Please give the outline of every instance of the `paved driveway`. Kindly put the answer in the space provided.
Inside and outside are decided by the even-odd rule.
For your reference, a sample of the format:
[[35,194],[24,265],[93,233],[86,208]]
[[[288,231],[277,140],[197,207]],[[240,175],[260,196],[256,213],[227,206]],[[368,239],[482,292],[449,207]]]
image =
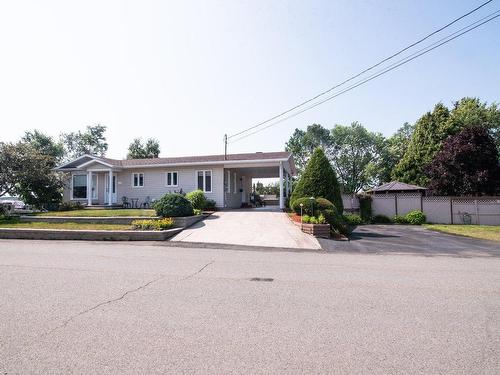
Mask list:
[[[464,258],[445,256],[436,257],[314,252],[274,252],[171,248],[166,244],[112,243],[0,240],[0,374],[17,374],[301,374],[497,374],[500,367],[500,259],[493,257]],[[252,281],[253,278],[269,278],[273,281]]]
[[264,208],[260,209],[248,209],[221,211],[217,212],[206,219],[185,230],[173,238],[171,241],[178,242],[213,243],[232,245],[241,245],[263,247],[278,247],[294,249],[321,249],[320,245],[315,238],[304,233],[287,218],[286,214],[275,208]]
[[358,227],[353,233],[349,242],[343,242],[319,239],[319,241],[325,250],[334,251],[342,251],[364,253],[396,254],[398,253],[417,254],[429,256],[438,255],[449,255],[469,257],[476,256],[500,256],[500,243],[493,242],[440,233],[428,230],[420,226],[388,225],[364,225]]

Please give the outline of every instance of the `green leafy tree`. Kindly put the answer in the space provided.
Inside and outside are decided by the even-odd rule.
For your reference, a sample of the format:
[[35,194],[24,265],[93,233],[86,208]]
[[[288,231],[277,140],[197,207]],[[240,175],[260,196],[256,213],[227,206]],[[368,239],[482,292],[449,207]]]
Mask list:
[[345,193],[355,193],[363,189],[374,186],[379,181],[384,161],[383,155],[385,143],[385,138],[379,133],[370,132],[358,122],[354,122],[349,126],[336,125],[331,131],[331,142],[330,146],[327,150],[327,154],[338,176],[342,188]]
[[407,149],[414,130],[414,125],[407,122],[405,122],[402,127],[397,130],[394,134],[385,141],[385,145],[382,151],[382,156],[383,160],[380,172],[379,173],[379,181],[380,183],[392,181],[391,174],[395,167],[403,157]]
[[487,128],[496,145],[497,149],[500,149],[500,110],[495,102],[488,107],[487,103],[483,103],[477,98],[466,97],[454,103],[451,111],[442,104],[437,104],[432,112],[428,112],[417,121],[413,134],[403,157],[393,170],[392,177],[401,181],[425,186],[429,181],[426,171],[434,159],[435,155],[441,150],[444,140],[468,127],[483,126]]
[[320,147],[324,150],[328,149],[331,143],[330,134],[329,130],[318,124],[313,124],[308,126],[305,132],[299,129],[295,129],[294,133],[286,144],[285,149],[293,154],[296,168],[299,175],[301,174],[305,167],[309,158],[316,148]]
[[135,138],[129,146],[128,150],[127,159],[139,159],[154,158],[158,158],[160,153],[160,147],[159,142],[155,139],[149,138],[144,145],[143,141],[139,138]]
[[41,132],[36,129],[32,131],[26,131],[24,135],[21,139],[21,142],[28,143],[36,150],[42,154],[52,157],[53,162],[53,166],[62,161],[64,154],[64,147],[62,143],[54,141],[52,137]]
[[500,169],[498,161],[499,155],[494,140],[485,126],[467,126],[461,132],[446,139],[441,150],[437,154],[428,171],[430,181],[429,188],[438,194],[447,195],[471,195],[494,194],[499,190],[500,176]]
[[99,124],[94,126],[88,126],[84,132],[79,131],[75,132],[61,134],[61,141],[65,147],[66,159],[73,159],[85,154],[100,156],[104,156],[108,148],[105,135],[106,127]]
[[339,213],[343,213],[343,206],[339,184],[335,172],[332,167],[324,152],[321,148],[317,148],[313,153],[307,164],[305,169],[295,187],[290,200],[292,206],[295,199],[306,197],[325,198],[334,204]]
[[42,153],[30,144],[25,142],[20,142],[16,143],[0,143],[0,196],[7,195],[19,196],[25,203],[41,207],[47,204],[60,202],[62,195],[62,182],[58,175],[52,171],[54,163],[53,157]]
[[434,108],[434,110],[425,114],[416,122],[414,131],[405,153],[403,157],[393,170],[392,175],[393,179],[405,182],[423,186],[427,185],[428,179],[426,172],[426,168],[432,161],[437,152],[440,150],[442,143],[447,137],[455,132],[454,126],[448,122],[450,116],[450,112],[442,103],[438,103]]

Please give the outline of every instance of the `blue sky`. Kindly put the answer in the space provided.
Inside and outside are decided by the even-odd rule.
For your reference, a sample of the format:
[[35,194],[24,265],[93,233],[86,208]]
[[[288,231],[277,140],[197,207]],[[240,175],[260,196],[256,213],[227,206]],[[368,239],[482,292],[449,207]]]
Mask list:
[[[15,141],[26,130],[36,128],[53,135],[98,123],[108,126],[109,157],[124,157],[129,143],[135,137],[154,137],[160,140],[163,156],[222,153],[224,133],[232,134],[263,120],[345,79],[478,5],[483,1],[189,1],[18,1],[3,1],[0,6],[0,120],[2,141]],[[488,102],[500,101],[500,18],[386,75],[301,115],[242,141],[229,145],[229,152],[280,151],[294,130],[317,122],[327,127],[359,121],[371,130],[390,135],[406,121],[413,122],[440,100],[447,105],[464,96],[476,96]],[[456,27],[462,26],[500,8],[500,1],[494,1]]]

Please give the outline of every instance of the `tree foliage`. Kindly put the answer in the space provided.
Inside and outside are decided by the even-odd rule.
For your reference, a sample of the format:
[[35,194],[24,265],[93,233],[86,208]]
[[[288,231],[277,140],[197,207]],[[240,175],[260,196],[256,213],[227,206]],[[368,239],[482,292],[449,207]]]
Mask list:
[[61,142],[63,143],[65,151],[65,159],[70,160],[78,157],[84,154],[99,156],[104,156],[108,148],[105,135],[106,127],[98,124],[94,126],[88,126],[84,132],[79,131],[75,132],[61,134]]
[[500,145],[500,111],[496,104],[487,105],[476,98],[465,97],[453,104],[451,111],[441,103],[437,104],[432,112],[428,112],[417,121],[414,132],[403,157],[393,170],[392,177],[397,180],[422,186],[426,186],[429,181],[427,170],[437,153],[441,150],[443,143],[449,136],[457,133],[468,127],[484,126],[492,136],[498,149]]
[[500,170],[498,162],[498,151],[493,138],[485,126],[467,126],[459,133],[448,138],[444,143],[442,149],[437,154],[428,171],[430,182],[429,187],[438,194],[445,195],[469,195],[494,194],[499,190],[500,176]]
[[52,137],[41,132],[35,129],[31,131],[26,131],[23,137],[21,138],[21,142],[28,143],[36,150],[42,154],[52,157],[53,165],[54,167],[57,163],[61,162],[64,156],[64,145],[60,142],[56,142]]
[[54,160],[52,156],[43,154],[29,143],[23,142],[16,143],[0,143],[0,196],[8,194],[20,197],[25,203],[41,207],[47,204],[60,202],[62,197],[61,190],[63,186],[61,180],[52,170],[54,164]]
[[379,182],[390,182],[392,179],[391,173],[395,167],[403,157],[407,149],[411,139],[415,126],[407,122],[405,122],[402,127],[397,130],[392,136],[386,139],[382,156],[383,160],[379,176]]
[[339,184],[335,173],[331,165],[324,152],[321,148],[317,148],[313,153],[307,164],[305,169],[295,187],[290,200],[292,206],[295,199],[306,197],[325,198],[334,204],[339,213],[343,213],[343,206]]
[[148,139],[144,145],[143,141],[139,138],[135,138],[129,146],[128,150],[127,159],[141,159],[154,158],[158,158],[160,152],[160,148],[159,141],[155,139],[151,138]]
[[354,122],[349,126],[336,125],[331,131],[331,144],[327,151],[330,160],[338,176],[344,192],[351,194],[375,185],[380,179],[380,173],[383,169],[383,164],[384,160],[383,155],[385,143],[384,137],[379,133],[370,132],[358,122]]
[[299,129],[295,129],[294,133],[286,144],[285,149],[293,154],[296,168],[299,175],[302,173],[310,157],[316,148],[321,148],[326,151],[331,144],[330,131],[318,124],[313,124],[308,126],[305,132]]

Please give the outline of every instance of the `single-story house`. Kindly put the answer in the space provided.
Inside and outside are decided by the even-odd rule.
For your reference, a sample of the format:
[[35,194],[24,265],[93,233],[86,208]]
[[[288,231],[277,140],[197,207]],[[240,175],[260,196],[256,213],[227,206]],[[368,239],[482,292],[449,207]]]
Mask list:
[[89,206],[96,205],[121,205],[123,198],[138,200],[139,204],[159,198],[168,192],[188,192],[198,189],[204,190],[207,199],[214,199],[218,208],[238,208],[245,203],[249,203],[253,178],[280,178],[280,193],[279,206],[284,209],[285,198],[290,195],[291,177],[296,174],[292,154],[287,152],[257,152],[253,153],[219,155],[121,160],[85,155],[55,168],[59,172],[65,173],[67,181],[63,196],[63,201],[79,201]]
[[425,195],[427,188],[405,183],[397,181],[391,181],[393,182],[386,183],[365,192],[368,194],[384,194],[405,193],[419,193]]

